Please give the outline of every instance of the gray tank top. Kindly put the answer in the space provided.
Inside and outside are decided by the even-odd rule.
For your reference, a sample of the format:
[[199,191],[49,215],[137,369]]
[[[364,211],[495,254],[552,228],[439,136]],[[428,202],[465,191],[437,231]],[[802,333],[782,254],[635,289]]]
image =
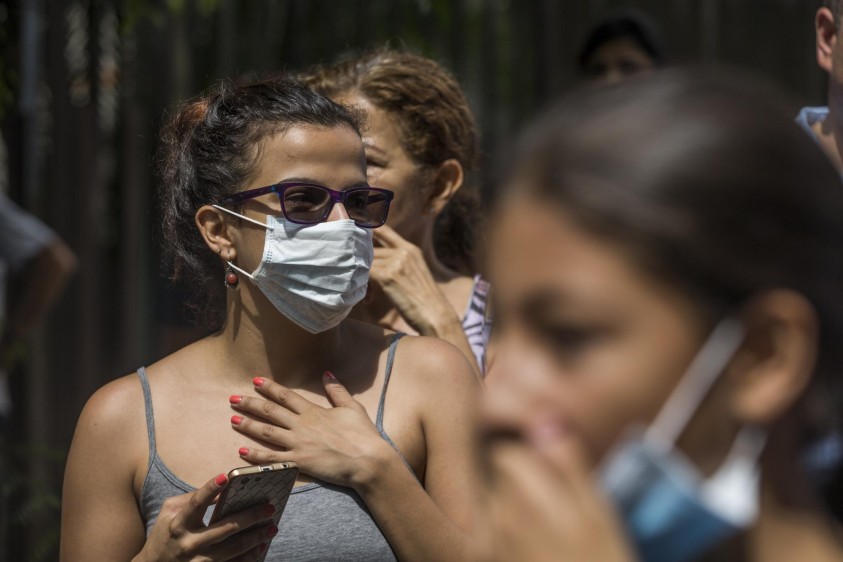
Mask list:
[[[393,561],[397,560],[389,544],[360,497],[351,489],[318,481],[294,488],[279,525],[279,532],[270,545],[265,562],[296,561]],[[137,372],[143,389],[149,444],[149,460],[148,471],[141,491],[140,508],[148,536],[166,498],[196,490],[172,473],[157,454],[151,393],[145,369],[141,367]],[[403,334],[396,334],[390,344],[385,373],[376,419],[376,426],[383,438],[394,448],[398,450],[383,428],[384,403],[398,341]],[[207,524],[213,508],[209,509],[204,517]]]

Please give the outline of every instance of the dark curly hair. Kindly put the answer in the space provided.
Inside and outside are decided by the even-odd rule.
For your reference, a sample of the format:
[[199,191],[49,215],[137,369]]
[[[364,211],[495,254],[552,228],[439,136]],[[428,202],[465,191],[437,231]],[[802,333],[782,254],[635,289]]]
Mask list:
[[297,126],[324,127],[349,127],[359,134],[359,120],[346,109],[289,77],[281,77],[239,86],[223,81],[214,86],[210,91],[183,104],[163,128],[157,158],[158,170],[161,178],[160,201],[165,258],[172,280],[189,287],[192,299],[186,304],[197,322],[210,330],[221,327],[224,297],[223,268],[219,258],[209,251],[194,222],[196,210],[243,188],[254,174],[263,139]]
[[[383,48],[327,66],[317,66],[301,78],[305,84],[332,98],[347,93],[358,93],[377,108],[388,113],[398,125],[402,147],[414,162],[428,170],[451,158],[459,161],[467,175],[477,166],[477,128],[467,101],[456,79],[435,61],[420,55]],[[467,182],[457,193],[438,218],[434,234],[434,246],[440,259],[454,270],[470,275],[476,271],[474,256],[474,234],[481,218],[479,195],[475,186]]]

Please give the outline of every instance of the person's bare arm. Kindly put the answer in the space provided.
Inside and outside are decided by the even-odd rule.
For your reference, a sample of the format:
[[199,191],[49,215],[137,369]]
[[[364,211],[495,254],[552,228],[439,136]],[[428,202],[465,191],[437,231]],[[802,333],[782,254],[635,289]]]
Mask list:
[[401,459],[395,454],[384,455],[358,486],[358,490],[401,561],[468,560],[474,527],[475,490],[479,475],[474,448],[475,408],[480,395],[480,390],[465,359],[449,345],[423,338],[414,338],[405,349],[400,361],[396,356],[396,369],[406,369],[415,363],[420,371],[415,375],[425,380],[425,389],[420,392],[422,425],[427,453],[423,486],[415,479]]
[[401,314],[405,321],[423,336],[435,337],[449,342],[462,352],[479,380],[481,376],[480,368],[462,325],[462,319],[436,283],[420,249],[404,239],[392,229],[385,225],[373,231],[373,235],[380,245],[374,249],[374,259],[370,273],[371,279],[380,285],[384,292]]
[[91,560],[114,561],[128,561],[141,550],[145,540],[145,529],[139,513],[133,488],[136,466],[144,464],[146,443],[141,386],[127,377],[108,384],[93,395],[84,408],[78,422],[68,457],[64,480],[62,506],[61,562],[79,562]]
[[51,307],[58,298],[77,267],[77,260],[73,252],[61,239],[54,237],[50,243],[46,246],[13,275],[12,284],[14,291],[9,300],[9,312],[5,329],[6,335],[15,338],[24,338],[30,335],[37,324],[44,318]]

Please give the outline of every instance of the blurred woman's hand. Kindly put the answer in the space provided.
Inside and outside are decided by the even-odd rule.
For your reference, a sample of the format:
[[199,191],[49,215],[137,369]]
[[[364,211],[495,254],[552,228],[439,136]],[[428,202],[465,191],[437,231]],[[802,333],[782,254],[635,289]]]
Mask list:
[[295,461],[302,472],[327,482],[356,489],[371,482],[385,459],[397,454],[383,438],[363,407],[332,374],[326,372],[323,377],[326,393],[333,406],[328,408],[315,404],[288,388],[266,379],[255,378],[255,389],[265,399],[242,396],[231,397],[231,406],[250,417],[232,416],[232,425],[238,431],[271,445],[278,450],[251,448],[240,448],[241,457],[255,465],[286,461]]
[[635,558],[610,504],[600,493],[586,465],[582,451],[571,435],[565,433],[563,429],[550,424],[536,430],[530,441],[504,440],[492,443],[487,450],[489,475],[486,502],[484,530],[482,534],[481,558],[490,561],[517,560],[521,562],[553,561],[569,561],[632,562]]

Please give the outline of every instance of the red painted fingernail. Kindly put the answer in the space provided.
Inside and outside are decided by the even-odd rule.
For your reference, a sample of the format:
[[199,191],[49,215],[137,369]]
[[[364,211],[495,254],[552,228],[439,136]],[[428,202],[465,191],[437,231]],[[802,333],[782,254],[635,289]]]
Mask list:
[[228,480],[227,475],[223,474],[219,474],[214,480],[215,484],[218,486],[222,486],[226,484]]
[[260,553],[262,553],[266,551],[268,547],[268,544],[266,543],[262,543],[259,548]]
[[240,425],[243,419],[241,416],[240,416],[235,415],[231,417],[231,423],[235,425]]
[[276,509],[274,505],[270,504],[264,508],[264,515],[268,517],[273,515],[275,513]]
[[278,527],[274,525],[272,525],[268,527],[266,536],[269,537],[274,537],[278,532]]
[[242,400],[242,396],[236,395],[231,395],[229,398],[230,403],[233,404],[240,404]]
[[337,380],[336,378],[331,372],[326,370],[324,373],[323,373],[326,378],[332,381],[336,381]]
[[239,450],[239,454],[242,456],[248,455],[249,451],[249,449],[245,447],[241,447]]
[[256,377],[254,378],[253,379],[253,383],[254,385],[259,387],[263,385],[265,381],[265,379],[261,377]]

